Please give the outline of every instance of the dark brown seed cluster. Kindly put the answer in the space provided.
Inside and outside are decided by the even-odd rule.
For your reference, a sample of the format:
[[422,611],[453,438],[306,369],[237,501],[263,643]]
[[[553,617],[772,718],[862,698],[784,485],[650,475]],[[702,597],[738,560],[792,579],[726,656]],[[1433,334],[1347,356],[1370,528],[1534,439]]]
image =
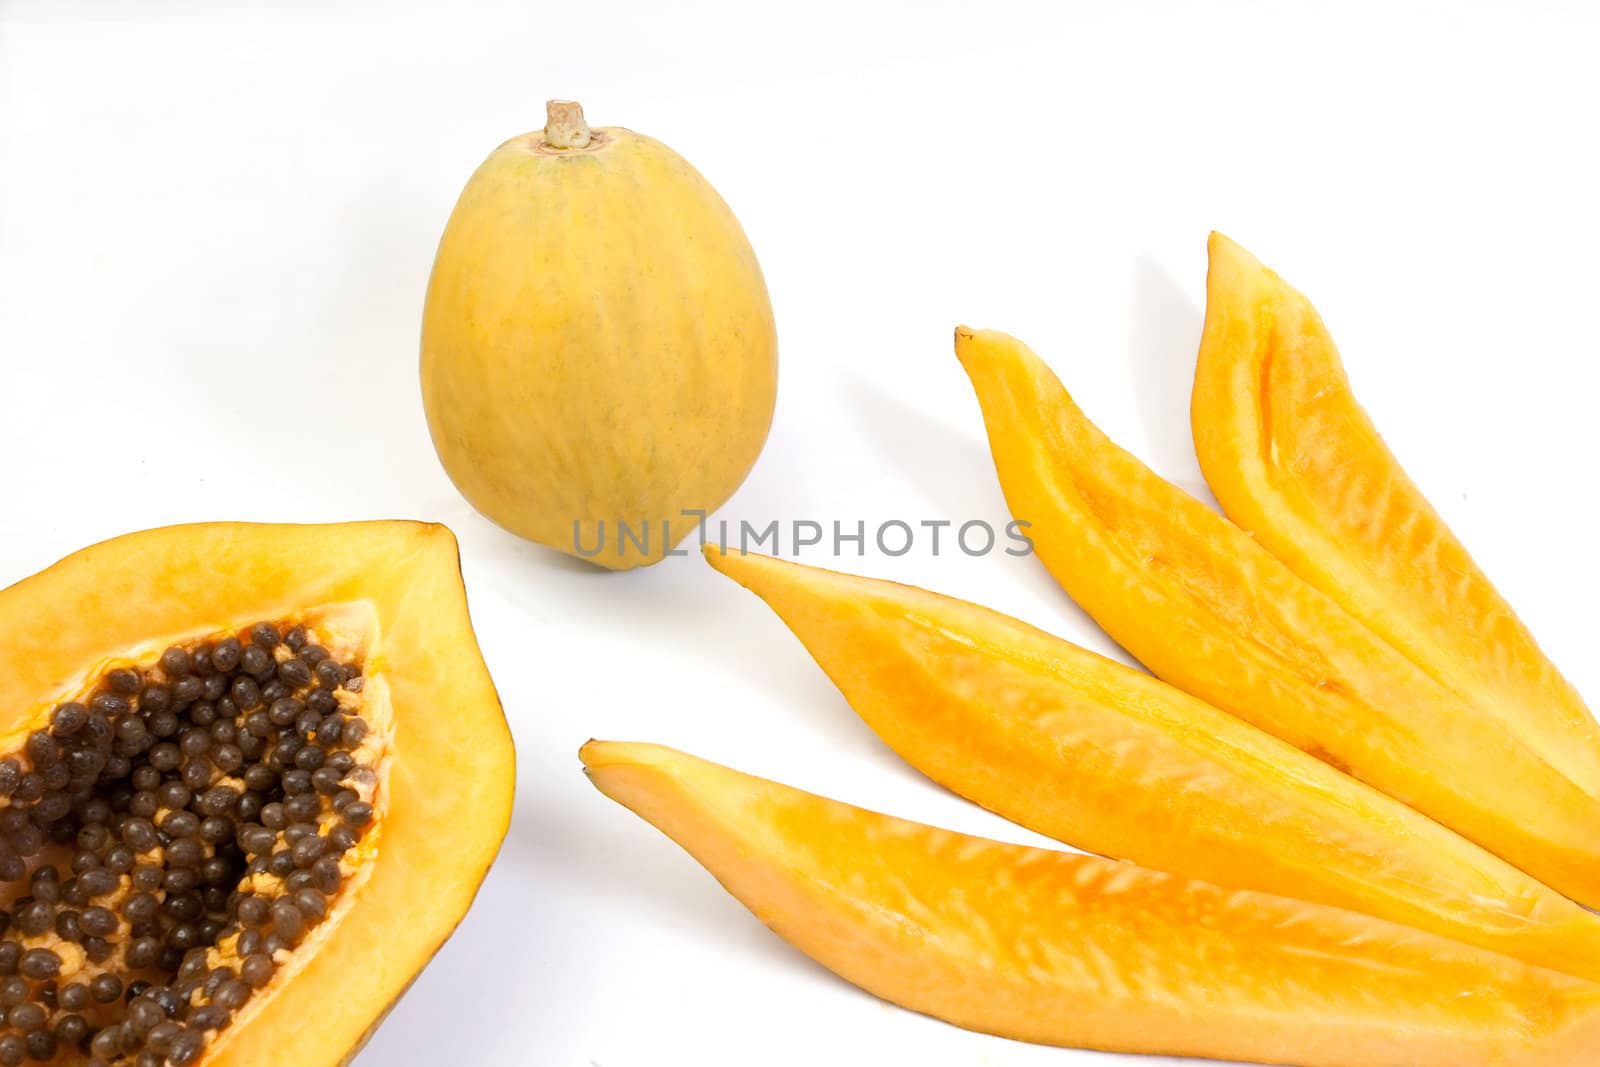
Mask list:
[[148,669],[119,667],[106,673],[88,700],[56,706],[47,727],[29,735],[20,754],[0,760],[0,874],[15,895],[9,910],[0,910],[0,1067],[51,1060],[100,1066],[181,1067],[199,1061],[209,1036],[225,1027],[329,910],[347,875],[343,860],[372,822],[376,779],[359,698],[364,680],[358,664],[338,662],[302,628],[260,623],[238,637],[169,649]]

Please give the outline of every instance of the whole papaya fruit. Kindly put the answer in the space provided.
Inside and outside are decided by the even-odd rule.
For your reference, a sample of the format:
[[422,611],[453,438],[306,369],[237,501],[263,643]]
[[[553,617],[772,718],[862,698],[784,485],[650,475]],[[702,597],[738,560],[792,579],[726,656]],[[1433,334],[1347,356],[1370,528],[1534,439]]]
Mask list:
[[518,535],[615,570],[658,562],[743,482],[765,442],[776,401],[776,329],[761,269],[737,219],[716,191],[689,163],[662,143],[622,128],[589,128],[577,104],[552,100],[546,128],[505,141],[477,170],[461,195],[442,236],[428,289],[422,329],[421,382],[430,431],[442,464],[460,491],[483,514]]

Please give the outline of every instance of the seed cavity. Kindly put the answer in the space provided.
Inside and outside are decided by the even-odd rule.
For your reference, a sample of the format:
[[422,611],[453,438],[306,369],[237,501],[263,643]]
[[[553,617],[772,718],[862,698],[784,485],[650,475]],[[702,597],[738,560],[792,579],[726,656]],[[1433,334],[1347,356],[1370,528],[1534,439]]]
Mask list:
[[364,678],[358,662],[339,662],[305,625],[258,622],[234,635],[165,650],[152,664],[108,669],[85,697],[60,703],[15,752],[0,758],[0,879],[8,884],[10,904],[0,911],[0,1067],[35,1062],[173,1067],[195,1064],[331,911],[357,866],[352,851],[371,830],[383,751],[362,712]]

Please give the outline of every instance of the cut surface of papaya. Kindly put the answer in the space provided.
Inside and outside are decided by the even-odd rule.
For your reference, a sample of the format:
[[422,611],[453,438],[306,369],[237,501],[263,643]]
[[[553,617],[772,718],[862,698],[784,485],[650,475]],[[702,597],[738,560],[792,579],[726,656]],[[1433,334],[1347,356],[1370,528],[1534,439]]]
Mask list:
[[249,1067],[269,1062],[324,1067],[348,1061],[467,911],[508,827],[514,771],[510,734],[472,633],[454,539],[445,528],[404,521],[320,526],[216,523],[151,530],[100,543],[0,592],[0,865],[10,927],[0,931],[7,1002],[38,1005],[8,1019],[44,1023],[0,1033],[0,1063],[32,1060]]
[[1527,746],[1591,793],[1600,796],[1600,728],[1579,694],[1542,651],[1532,634],[1399,464],[1354,395],[1332,337],[1310,302],[1236,243],[1216,233],[1211,236],[1206,316],[1192,399],[1192,428],[1202,471],[1225,512],[1298,575],[1320,589],[1437,680],[1500,721]]
[[906,761],[945,787],[1021,825],[1086,850],[1183,876],[1337,906],[1402,923],[1592,980],[1600,979],[1600,920],[1544,885],[1403,804],[1258,729],[1160,681],[991,610],[910,586],[837,573],[765,556],[738,554],[707,545],[710,564],[761,597],[790,627],[868,725]]
[[1079,409],[1055,375],[1021,342],[1000,332],[960,329],[955,346],[980,401],[1000,482],[1014,517],[1028,522],[1038,558],[1069,594],[1124,648],[1167,682],[1284,739],[1443,823],[1580,903],[1600,907],[1600,804],[1505,728],[1442,685],[1287,567],[1238,526],[1160,477],[1107,438]]
[[580,752],[589,778],[604,794],[634,811],[684,848],[761,920],[802,952],[875,996],[970,1029],[1043,1044],[1320,1067],[1587,1066],[1600,1051],[1600,986],[1379,919],[1318,904],[1216,886],[1115,861],[1014,845],[945,831],[832,801],[654,745],[590,742]]

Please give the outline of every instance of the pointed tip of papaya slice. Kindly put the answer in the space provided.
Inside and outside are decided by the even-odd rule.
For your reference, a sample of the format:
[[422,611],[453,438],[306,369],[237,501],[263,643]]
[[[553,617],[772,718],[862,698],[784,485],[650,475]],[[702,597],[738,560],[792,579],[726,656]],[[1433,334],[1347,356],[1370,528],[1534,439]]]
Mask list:
[[825,602],[827,588],[831,584],[847,587],[860,581],[852,576],[760,554],[720,551],[706,553],[708,560],[716,570],[765,602],[792,628],[800,624],[798,619],[818,610],[818,604]]
[[662,744],[652,742],[591,739],[580,747],[579,756],[584,771],[593,778],[621,768],[647,769],[664,774],[677,775],[719,766],[684,751]]
[[[1278,306],[1281,312],[1292,311],[1293,315],[1321,328],[1320,320],[1310,301],[1279,274],[1241,244],[1214,231],[1208,242],[1206,324],[1213,329],[1231,319],[1237,319],[1246,309]],[[1212,343],[1202,342],[1202,355],[1219,347],[1213,338]],[[1237,346],[1243,353],[1250,345]]]
[[970,374],[971,370],[969,363],[978,331],[968,326],[963,325],[957,327],[954,333],[954,351],[958,359]]
[[[854,588],[864,596],[869,594],[874,583],[858,576],[757,553],[738,552],[707,546],[705,556],[712,567],[767,602],[789,621],[780,602],[802,601],[809,592],[825,600],[830,589]],[[906,589],[894,583],[877,582],[883,588]]]
[[723,545],[707,542],[701,546],[702,556],[713,569],[747,588],[755,589],[752,583],[762,571],[765,564],[779,562],[767,556],[735,550]]
[[[1002,408],[1026,402],[1025,394],[1032,394],[1042,382],[1048,383],[1048,391],[1067,397],[1070,405],[1070,396],[1042,359],[1025,343],[1015,336],[999,330],[983,329],[956,334],[956,354],[973,386],[987,423],[997,419],[1004,424],[1013,420]],[[997,427],[990,424],[991,444]]]
[[1208,266],[1207,283],[1208,307],[1225,302],[1238,302],[1241,296],[1254,292],[1263,286],[1281,284],[1281,279],[1242,245],[1219,232],[1213,231],[1208,240]]
[[702,550],[705,559],[718,572],[732,579],[742,586],[760,595],[765,584],[764,577],[785,568],[798,568],[798,565],[764,554],[737,551],[707,543]]
[[1254,258],[1239,243],[1220,231],[1213,230],[1208,234],[1207,247],[1209,256],[1213,261],[1227,257],[1242,257],[1250,259]]
[[726,546],[707,541],[701,548],[703,557],[715,570],[732,577],[753,565],[749,560],[762,560],[772,558],[753,553],[734,551]]
[[657,745],[643,743],[608,741],[597,739],[591,739],[579,748],[579,757],[586,771],[593,771],[616,765],[659,762],[669,750]]
[[696,856],[707,849],[718,850],[714,812],[721,806],[737,807],[744,798],[739,797],[742,775],[674,748],[654,743],[590,740],[578,750],[585,777],[603,796],[640,816]]
[[957,358],[971,374],[976,363],[985,362],[998,355],[1023,346],[1015,337],[1001,331],[960,326],[955,331],[954,347]]

